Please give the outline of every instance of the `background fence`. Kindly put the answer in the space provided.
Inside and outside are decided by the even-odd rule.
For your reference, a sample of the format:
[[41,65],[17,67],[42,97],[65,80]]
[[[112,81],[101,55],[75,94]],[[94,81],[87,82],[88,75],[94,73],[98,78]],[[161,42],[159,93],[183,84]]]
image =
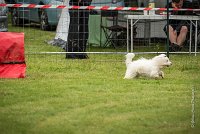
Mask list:
[[[144,20],[139,20],[134,27],[133,35],[130,34],[130,29],[127,30],[127,25],[132,25],[131,22],[127,23],[126,15],[142,15],[153,12],[156,14],[160,14],[162,12],[166,12],[165,6],[167,1],[155,1],[155,8],[149,8],[149,2],[140,0],[138,1],[123,0],[111,1],[103,1],[93,0],[90,6],[88,7],[84,5],[76,6],[71,6],[68,1],[61,2],[41,3],[29,3],[25,0],[23,1],[14,1],[14,3],[10,2],[12,4],[0,5],[9,7],[8,27],[9,26],[8,31],[25,32],[26,38],[25,40],[27,53],[35,52],[65,52],[67,40],[69,36],[69,31],[70,27],[69,21],[71,12],[80,12],[73,18],[71,15],[71,21],[74,20],[74,28],[71,33],[72,33],[70,38],[76,38],[78,46],[82,46],[82,49],[87,52],[120,52],[124,53],[131,49],[131,45],[127,46],[127,43],[131,44],[130,38],[133,38],[133,51],[138,52],[153,52],[157,53],[166,51],[167,37],[163,29],[168,21],[164,20],[150,19]],[[193,3],[196,7],[193,9],[179,9],[180,11],[200,12],[197,6],[199,2],[194,0]],[[87,14],[89,13],[88,23],[85,22],[85,15],[79,16],[83,11]],[[187,41],[184,46],[184,52],[188,52],[189,48],[189,44]],[[101,11],[108,12],[112,11],[111,16],[103,16]],[[76,33],[78,29],[85,29],[80,32]],[[86,37],[81,37],[88,34],[88,41]],[[117,12],[117,16],[113,16],[115,11]],[[87,45],[85,47],[83,43],[87,41]],[[121,26],[119,27],[112,27],[114,25]],[[193,49],[194,51],[194,42],[192,42]],[[127,42],[127,32],[129,39]],[[82,21],[77,19],[78,16]],[[83,9],[87,8],[87,10]]]
[[[25,79],[0,79],[0,93],[1,99],[0,106],[0,129],[1,133],[26,133],[31,134],[40,133],[44,134],[55,133],[74,133],[78,134],[99,133],[119,134],[138,133],[150,133],[154,134],[167,133],[196,133],[200,131],[198,120],[200,116],[199,106],[200,68],[200,55],[195,56],[187,54],[189,49],[186,44],[182,52],[178,52],[184,55],[175,54],[170,56],[170,60],[173,64],[171,67],[163,69],[165,75],[164,79],[155,80],[144,77],[132,80],[127,80],[123,79],[126,70],[126,66],[124,62],[127,51],[127,37],[133,37],[133,50],[136,54],[135,60],[141,57],[150,58],[166,50],[166,36],[163,30],[167,20],[157,20],[157,19],[137,21],[137,25],[133,26],[136,20],[127,24],[126,15],[138,15],[143,16],[149,11],[166,10],[158,7],[153,9],[146,7],[148,3],[144,0],[144,7],[136,8],[143,2],[134,0],[124,1],[118,0],[112,8],[108,7],[114,4],[105,0],[94,0],[87,11],[91,11],[88,25],[84,28],[89,27],[87,47],[83,47],[90,58],[86,60],[66,59],[66,52],[65,47],[68,36],[69,22],[69,10],[57,1],[49,3],[33,3],[25,5],[19,3],[10,5],[0,4],[1,7],[9,7],[8,22],[8,32],[23,32],[25,36],[26,75]],[[114,27],[121,31],[121,33],[113,33],[113,44],[109,43],[105,46],[105,36],[103,29],[101,37],[100,28],[106,28],[113,24],[113,17],[104,17],[100,26],[102,11],[107,11],[107,9],[118,11],[117,16],[117,20],[120,27]],[[77,39],[74,45],[79,45],[82,40],[81,36],[86,35],[84,29],[81,34],[73,32]],[[78,6],[74,6],[70,11],[83,11]],[[127,36],[126,31],[127,26],[131,27],[132,24],[133,34],[129,31]],[[92,10],[94,3],[105,2],[97,5],[98,10]],[[116,15],[116,12],[112,12],[107,15]],[[26,4],[36,0],[28,0]],[[27,0],[17,0],[24,3]],[[160,0],[164,7],[164,0]],[[125,7],[118,5],[123,3]],[[100,43],[100,36],[103,41]],[[129,51],[132,46],[128,46]],[[57,8],[56,4],[61,5]],[[77,25],[78,21],[73,22]],[[68,2],[63,5],[69,5]],[[132,43],[129,39],[128,43]]]

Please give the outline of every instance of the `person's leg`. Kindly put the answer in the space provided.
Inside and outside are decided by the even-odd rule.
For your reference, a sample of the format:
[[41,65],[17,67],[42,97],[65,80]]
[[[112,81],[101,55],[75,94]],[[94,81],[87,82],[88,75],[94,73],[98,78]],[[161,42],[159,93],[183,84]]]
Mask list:
[[[70,17],[70,22],[68,34],[68,38],[66,48],[66,52],[77,52],[78,50],[77,43],[78,45],[78,26],[79,28],[78,23],[79,25],[78,12],[75,10],[71,10],[69,11]],[[66,58],[77,58],[76,54],[66,54]]]
[[69,11],[70,17],[70,22],[68,34],[68,40],[69,42],[73,40],[77,40],[78,38],[78,12],[75,10],[71,10]]
[[188,30],[187,26],[182,26],[180,30],[180,32],[177,39],[177,44],[181,46],[181,48],[184,42],[185,42],[188,31]]
[[175,43],[176,45],[177,41],[177,33],[171,25],[169,25],[169,39],[171,43]]
[[82,10],[81,16],[80,19],[80,28],[79,33],[80,31],[81,45],[83,46],[81,46],[83,49],[84,51],[86,49],[86,45],[89,33],[88,35],[88,25],[89,15],[89,11],[87,10]]
[[[88,22],[89,14],[88,10],[82,10],[80,14],[80,20],[79,18],[80,23],[79,34],[79,46],[82,52],[85,52],[86,51],[86,47],[89,33],[88,35]],[[87,55],[85,54],[83,54],[78,57],[82,58],[87,58]]]
[[180,51],[182,47],[179,45],[178,46],[177,40],[179,35],[179,31],[176,30],[177,25],[176,24],[172,25],[174,24],[170,25],[169,26],[169,39],[171,44],[169,48],[170,51],[173,52]]

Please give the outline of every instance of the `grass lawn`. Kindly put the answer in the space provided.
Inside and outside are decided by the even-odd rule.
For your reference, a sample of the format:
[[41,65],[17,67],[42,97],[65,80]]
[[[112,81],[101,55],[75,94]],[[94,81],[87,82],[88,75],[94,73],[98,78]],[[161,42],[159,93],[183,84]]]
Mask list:
[[[106,55],[90,54],[88,60],[66,60],[65,55],[59,54],[51,55],[43,54],[29,54],[30,52],[51,51],[62,51],[61,49],[45,44],[44,41],[52,39],[55,33],[41,31],[37,28],[29,27],[22,28],[9,26],[9,31],[25,31],[25,43],[27,70],[27,77],[23,79],[0,79],[0,134],[93,134],[167,134],[171,133],[178,134],[196,134],[200,132],[200,54],[196,56],[187,54],[177,55],[170,55],[170,58],[173,63],[171,67],[164,69],[165,75],[164,79],[158,80],[142,78],[131,80],[124,80],[123,77],[125,72],[124,55]],[[136,58],[143,57],[149,58],[156,55],[151,54],[147,55],[137,55]],[[195,97],[191,96],[193,88],[195,91]],[[192,104],[195,104],[195,109],[192,110]],[[196,125],[191,127],[192,124]]]

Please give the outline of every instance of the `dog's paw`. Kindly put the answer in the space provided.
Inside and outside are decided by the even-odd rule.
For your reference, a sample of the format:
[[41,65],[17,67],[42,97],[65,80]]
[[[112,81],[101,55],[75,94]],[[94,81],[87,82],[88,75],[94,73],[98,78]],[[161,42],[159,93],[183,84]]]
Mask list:
[[133,79],[130,77],[125,77],[122,79]]
[[164,73],[165,72],[161,71],[160,70],[159,75],[161,78],[164,78]]

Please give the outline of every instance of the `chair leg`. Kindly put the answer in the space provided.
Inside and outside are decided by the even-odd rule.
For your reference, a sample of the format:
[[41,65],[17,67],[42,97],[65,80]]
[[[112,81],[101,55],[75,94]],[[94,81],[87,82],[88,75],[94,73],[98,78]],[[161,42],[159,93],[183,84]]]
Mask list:
[[106,45],[110,45],[109,44],[113,46],[115,48],[116,48],[115,44],[115,40],[117,40],[111,36],[113,36],[113,32],[111,30],[109,33],[109,30],[104,29],[105,37],[106,37],[106,41],[103,46],[104,48],[108,46]]
[[106,42],[104,43],[104,47],[107,47],[108,44],[112,45],[115,49],[116,48],[114,40],[114,38],[112,38],[112,31],[111,33],[107,34],[109,33],[104,34],[106,35]]
[[109,38],[110,38],[108,33],[108,29],[107,31],[104,27],[103,29],[106,39],[106,41],[103,46],[104,47],[106,47],[107,46],[109,42]]
[[106,41],[103,46],[104,48],[108,46],[107,45],[111,42],[110,37],[110,35],[107,35],[106,37]]

